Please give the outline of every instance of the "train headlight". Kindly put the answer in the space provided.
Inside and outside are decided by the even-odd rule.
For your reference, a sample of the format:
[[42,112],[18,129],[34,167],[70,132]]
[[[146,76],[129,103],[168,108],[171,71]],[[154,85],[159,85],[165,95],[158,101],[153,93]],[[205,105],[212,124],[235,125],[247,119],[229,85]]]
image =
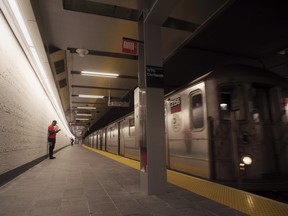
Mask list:
[[242,162],[246,165],[251,165],[253,161],[251,157],[252,156],[246,156],[248,155],[242,157]]

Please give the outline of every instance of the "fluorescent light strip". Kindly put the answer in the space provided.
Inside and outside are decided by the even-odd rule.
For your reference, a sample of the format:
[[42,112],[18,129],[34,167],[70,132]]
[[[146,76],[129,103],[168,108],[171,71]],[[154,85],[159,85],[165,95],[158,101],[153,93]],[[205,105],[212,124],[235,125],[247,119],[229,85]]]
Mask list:
[[87,118],[76,118],[76,120],[89,121],[89,119]]
[[90,109],[93,110],[91,109],[96,110],[96,108],[94,107],[76,107],[79,109]]
[[102,76],[98,75],[87,74],[83,74],[81,75],[87,76],[96,77],[109,78],[118,78],[115,76],[108,76],[100,75]]
[[15,17],[22,32],[29,47],[30,45],[30,47],[34,46],[34,45],[31,38],[24,21],[20,11],[17,4],[15,0],[8,0],[9,5],[12,10]]
[[80,116],[92,116],[92,114],[86,114],[78,113],[75,115]]
[[17,4],[15,0],[8,0],[8,2],[15,18],[19,26],[28,46],[39,71],[41,75],[40,78],[38,74],[38,76],[48,92],[48,94],[52,104],[54,105],[56,111],[62,122],[64,127],[65,127],[66,131],[70,136],[70,137],[74,138],[74,136],[71,132],[67,124],[67,121],[62,112],[52,90],[52,88],[47,78],[45,69],[44,69],[41,61],[34,45],[30,35],[24,21],[21,13]]
[[85,98],[104,98],[104,96],[98,95],[87,95],[79,94],[78,97]]
[[119,75],[120,74],[110,73],[97,72],[87,71],[81,71],[81,75],[90,76],[95,76],[109,78],[117,78]]

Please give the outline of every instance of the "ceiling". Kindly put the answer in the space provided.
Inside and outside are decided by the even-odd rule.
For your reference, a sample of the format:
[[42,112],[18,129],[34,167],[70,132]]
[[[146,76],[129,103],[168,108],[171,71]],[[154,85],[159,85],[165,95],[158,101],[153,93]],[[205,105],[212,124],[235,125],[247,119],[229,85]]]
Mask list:
[[[142,11],[138,0],[31,0],[32,6],[46,51],[49,59],[66,117],[71,124],[74,131],[89,130],[88,133],[133,110],[133,92],[138,83],[138,58],[137,54],[122,53],[122,45],[123,37],[138,40],[138,23],[142,17]],[[288,59],[287,55],[288,41],[288,14],[284,5],[277,1],[243,0],[170,0],[170,10],[167,9],[165,0],[146,0],[147,6],[152,11],[160,7],[159,16],[165,16],[161,29],[162,33],[162,56],[164,69],[165,93],[170,91],[217,67],[229,64],[245,64],[268,69],[284,77],[288,77]],[[119,74],[119,78],[107,78],[84,76],[79,73],[84,70]],[[94,95],[104,95],[103,99],[78,98],[79,94]],[[92,113],[88,121],[78,120],[80,113]],[[77,53],[76,49],[85,49],[89,52],[83,58]],[[97,107],[95,111],[78,109],[79,106]]]

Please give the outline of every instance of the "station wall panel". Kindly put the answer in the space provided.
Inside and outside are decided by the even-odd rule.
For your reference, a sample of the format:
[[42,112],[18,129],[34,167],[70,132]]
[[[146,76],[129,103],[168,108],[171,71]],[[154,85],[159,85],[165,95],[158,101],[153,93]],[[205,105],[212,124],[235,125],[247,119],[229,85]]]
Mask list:
[[[0,12],[0,27],[1,31],[0,50],[0,140],[0,175],[30,162],[47,154],[47,129],[54,119],[58,120],[58,116],[27,58],[25,54],[4,17]],[[55,150],[63,147],[69,144],[69,138],[62,131],[57,134],[57,140]],[[58,122],[59,127],[62,128],[61,121]]]

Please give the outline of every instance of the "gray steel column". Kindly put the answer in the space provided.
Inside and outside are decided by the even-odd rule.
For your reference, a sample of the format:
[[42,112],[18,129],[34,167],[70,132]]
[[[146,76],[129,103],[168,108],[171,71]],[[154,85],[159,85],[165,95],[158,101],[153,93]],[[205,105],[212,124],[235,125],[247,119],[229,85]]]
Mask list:
[[150,3],[153,1],[142,1],[143,5],[143,21],[139,21],[139,40],[145,43],[139,45],[139,63],[138,68],[139,72],[138,81],[139,87],[135,92],[135,116],[136,140],[140,145],[141,152],[140,157],[140,184],[141,190],[148,194],[162,194],[166,192],[167,188],[166,161],[165,129],[164,110],[164,76],[162,54],[161,26],[168,16],[170,12],[175,5],[176,1],[173,0],[169,1],[160,0]]
[[[154,25],[144,23],[144,63],[146,78],[146,92],[145,96],[146,108],[146,134],[147,156],[147,164],[146,175],[141,175],[141,184],[142,189],[149,194],[158,194],[165,193],[167,185],[166,174],[166,159],[165,136],[164,107],[164,74],[162,66],[161,43],[161,27]],[[147,182],[142,178],[147,178]]]

